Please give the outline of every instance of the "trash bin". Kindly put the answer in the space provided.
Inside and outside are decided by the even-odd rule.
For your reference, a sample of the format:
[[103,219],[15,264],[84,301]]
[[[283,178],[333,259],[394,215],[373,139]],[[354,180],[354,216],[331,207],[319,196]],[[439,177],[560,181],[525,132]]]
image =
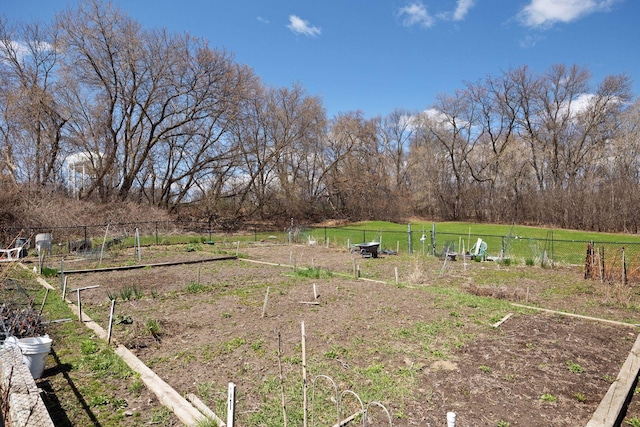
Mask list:
[[19,253],[19,258],[23,258],[27,256],[28,254],[28,246],[29,239],[25,238],[17,238],[15,242],[14,248],[22,248],[20,252]]

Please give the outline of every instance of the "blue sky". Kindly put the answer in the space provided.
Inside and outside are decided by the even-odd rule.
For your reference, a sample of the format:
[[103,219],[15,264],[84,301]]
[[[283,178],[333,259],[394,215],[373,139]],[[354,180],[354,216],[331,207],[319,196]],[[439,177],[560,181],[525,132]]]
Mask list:
[[[555,63],[576,64],[587,67],[592,71],[594,85],[607,75],[626,73],[633,81],[634,95],[640,93],[640,56],[637,45],[640,40],[640,0],[272,0],[112,0],[116,5],[147,28],[163,28],[208,39],[213,48],[223,48],[234,54],[237,61],[252,67],[265,84],[279,87],[300,83],[309,94],[321,96],[329,116],[360,109],[367,117],[387,114],[396,108],[418,111],[430,108],[439,93],[452,93],[467,81],[474,82],[488,75],[495,76],[508,69],[528,65],[533,71],[543,72]],[[0,0],[0,13],[11,20],[48,21],[59,11],[78,0]]]

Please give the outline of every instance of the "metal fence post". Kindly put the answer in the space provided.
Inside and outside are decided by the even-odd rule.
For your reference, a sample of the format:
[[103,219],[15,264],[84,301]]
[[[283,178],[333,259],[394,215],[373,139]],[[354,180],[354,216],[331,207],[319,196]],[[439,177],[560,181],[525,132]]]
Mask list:
[[412,254],[413,251],[412,250],[411,231],[411,226],[409,222],[408,227],[408,254]]

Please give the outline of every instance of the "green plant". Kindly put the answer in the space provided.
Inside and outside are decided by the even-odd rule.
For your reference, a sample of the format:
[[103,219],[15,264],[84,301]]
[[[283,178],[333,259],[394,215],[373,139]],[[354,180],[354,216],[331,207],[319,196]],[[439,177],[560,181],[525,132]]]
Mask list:
[[527,258],[525,261],[525,265],[528,266],[535,266],[535,260],[531,258]]
[[191,282],[187,284],[186,288],[185,288],[188,293],[195,294],[203,292],[209,290],[209,286],[196,282]]
[[544,402],[556,402],[557,400],[558,399],[554,396],[548,393],[545,393],[541,395],[540,399]]
[[225,312],[224,311],[221,315],[221,316],[223,319],[227,319],[232,317],[231,313]]
[[489,367],[484,365],[481,365],[479,369],[484,373],[488,373],[487,374],[492,372],[492,368]]
[[635,417],[625,420],[625,424],[629,425],[633,427],[640,427],[640,419],[636,417]]
[[510,427],[511,423],[503,420],[499,420],[496,425],[496,427]]
[[572,361],[567,361],[566,363],[570,372],[573,373],[582,373],[584,370],[580,365]]
[[85,355],[92,354],[96,353],[99,349],[98,345],[95,341],[91,340],[83,340],[81,343],[81,353]]
[[573,396],[578,402],[583,403],[586,401],[586,397],[584,394],[577,392],[578,393],[574,393]]
[[131,287],[126,287],[120,290],[120,298],[124,301],[130,301],[133,295],[133,288]]
[[56,268],[46,267],[42,267],[41,269],[41,273],[43,277],[49,278],[54,277],[58,274],[58,270]]
[[139,396],[144,386],[144,382],[140,379],[139,375],[135,375],[137,376],[133,379],[129,385],[128,390],[133,394],[137,396]]
[[162,328],[161,323],[159,320],[155,319],[148,319],[145,324],[145,330],[151,335],[155,338],[158,339],[162,332]]

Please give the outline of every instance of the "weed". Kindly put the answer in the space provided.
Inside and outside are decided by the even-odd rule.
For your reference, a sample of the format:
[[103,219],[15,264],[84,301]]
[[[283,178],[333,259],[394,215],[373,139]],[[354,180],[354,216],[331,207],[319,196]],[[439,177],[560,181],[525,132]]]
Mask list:
[[580,373],[584,372],[584,369],[578,364],[572,361],[567,361],[566,363],[570,372],[573,373]]
[[81,353],[85,355],[93,354],[97,352],[99,348],[98,349],[98,345],[95,341],[89,340],[83,340],[81,343]]
[[554,396],[548,393],[545,393],[541,395],[540,399],[544,402],[556,402],[557,400],[558,399]]
[[483,373],[487,373],[488,374],[492,372],[492,368],[489,367],[485,365],[481,365],[479,368]]
[[586,397],[584,394],[577,392],[578,393],[574,393],[573,396],[578,402],[583,403],[586,401]]
[[188,293],[195,294],[205,292],[209,290],[210,288],[209,286],[196,282],[191,282],[186,285],[186,290]]
[[131,287],[127,287],[120,290],[120,298],[124,301],[130,301],[133,295],[133,288]]
[[501,264],[507,267],[511,265],[512,261],[511,258],[505,258],[501,260]]
[[144,382],[140,379],[139,375],[135,375],[137,376],[133,379],[129,385],[128,390],[133,394],[137,396],[139,396],[144,386]]
[[223,319],[227,319],[232,317],[231,313],[225,312],[224,311],[221,315],[221,316]]
[[603,377],[603,378],[606,382],[613,383],[617,379],[608,374],[605,374]]
[[627,420],[625,420],[625,424],[629,425],[633,427],[640,427],[640,419],[636,417],[634,417]]
[[503,420],[499,420],[496,425],[496,427],[510,427],[511,423]]
[[58,274],[58,270],[56,268],[46,267],[42,267],[41,272],[42,276],[49,278],[54,277]]
[[295,276],[298,277],[309,278],[313,279],[328,278],[332,277],[333,273],[330,271],[325,269],[309,267],[305,269],[299,269],[295,271]]
[[515,379],[515,375],[513,374],[505,374],[504,379],[504,380],[509,381],[513,381]]
[[155,319],[148,319],[145,324],[145,330],[156,339],[158,339],[162,332],[161,322],[159,320]]
[[198,420],[195,425],[195,427],[218,427],[218,425],[217,421],[211,419],[205,418]]
[[169,408],[164,407],[158,408],[152,410],[151,424],[159,425],[160,426],[167,427],[172,425],[172,412]]
[[531,258],[527,258],[525,261],[525,265],[528,266],[535,266],[535,260]]
[[239,338],[234,338],[224,343],[223,343],[222,347],[224,352],[229,353],[245,344],[246,342],[245,338],[241,338],[237,337]]
[[136,287],[132,287],[132,289],[133,297],[137,300],[142,299],[144,295],[142,290],[141,290]]

